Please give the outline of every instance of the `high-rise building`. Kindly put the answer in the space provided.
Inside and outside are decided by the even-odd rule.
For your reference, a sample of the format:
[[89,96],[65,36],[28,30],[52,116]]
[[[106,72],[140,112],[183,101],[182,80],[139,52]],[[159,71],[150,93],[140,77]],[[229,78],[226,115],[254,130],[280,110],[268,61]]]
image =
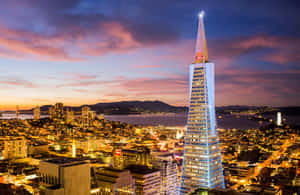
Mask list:
[[36,106],[33,111],[34,113],[33,112],[34,116],[34,120],[39,120],[40,118],[40,107],[38,106]]
[[68,124],[72,124],[74,121],[74,111],[71,111],[67,110],[66,115],[66,123]]
[[279,127],[282,123],[282,119],[281,112],[277,112],[277,124]]
[[177,172],[177,165],[172,153],[159,152],[157,153],[152,153],[153,157],[153,166],[154,168],[159,170],[160,172],[160,194],[163,195],[178,195],[179,189],[178,185]]
[[180,194],[186,194],[200,187],[207,188],[224,188],[224,181],[220,149],[218,134],[216,130],[215,105],[214,92],[214,63],[208,61],[207,49],[204,29],[203,16],[204,12],[199,13],[199,22],[197,39],[195,61],[190,66],[190,85],[189,100],[190,100],[188,117],[187,128],[185,135],[184,156],[180,184]]
[[0,139],[0,160],[7,159],[26,158],[27,156],[27,142],[25,138],[23,137],[3,137],[1,138]]
[[51,159],[45,160],[40,162],[39,166],[39,170],[41,189],[41,194],[54,195],[71,195],[69,194],[75,195],[90,194],[90,189],[91,181],[90,183],[91,173],[90,164],[89,162],[76,159],[66,158],[58,158],[56,159]]
[[56,103],[54,107],[54,110],[55,118],[59,119],[63,119],[64,117],[64,108],[63,103]]
[[16,119],[19,119],[20,112],[19,111],[19,106],[17,104],[16,109]]
[[82,126],[83,128],[87,128],[91,126],[93,126],[94,119],[96,118],[96,113],[95,111],[91,111],[90,107],[86,106],[82,107],[82,116],[81,114]]
[[53,106],[55,107],[49,107],[49,117],[52,119],[56,120],[60,120],[64,119],[65,115],[64,117],[64,108],[63,103],[57,103]]
[[153,169],[151,169],[146,166],[134,165],[130,165],[132,166],[127,167],[127,170],[131,170],[130,171],[133,176],[135,180],[135,194],[138,195],[159,195],[160,193],[160,174],[159,170]]
[[49,111],[48,109],[49,114],[49,118],[52,119],[53,119],[54,115],[54,108],[53,107],[49,107]]

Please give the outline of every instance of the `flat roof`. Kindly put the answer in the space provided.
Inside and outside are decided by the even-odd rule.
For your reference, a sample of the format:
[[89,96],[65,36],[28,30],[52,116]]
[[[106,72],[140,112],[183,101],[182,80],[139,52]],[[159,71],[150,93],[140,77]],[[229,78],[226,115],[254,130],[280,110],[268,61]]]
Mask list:
[[76,165],[78,163],[85,163],[87,162],[81,159],[73,158],[61,157],[63,158],[54,158],[43,160],[43,162],[46,162],[55,164],[62,165],[66,164],[75,163],[76,161]]
[[140,174],[147,174],[159,171],[156,169],[151,169],[146,166],[138,165],[131,165],[127,167],[126,170],[130,170],[131,173]]

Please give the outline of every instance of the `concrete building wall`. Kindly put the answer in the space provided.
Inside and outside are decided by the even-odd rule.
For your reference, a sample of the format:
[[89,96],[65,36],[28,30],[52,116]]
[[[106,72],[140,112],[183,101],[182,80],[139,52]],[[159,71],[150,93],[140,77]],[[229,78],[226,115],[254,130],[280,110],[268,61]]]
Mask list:
[[65,195],[64,190],[63,188],[58,188],[60,189],[46,189],[41,191],[40,194],[41,195]]
[[42,193],[55,194],[59,195],[63,192],[64,195],[79,195],[90,194],[90,187],[91,183],[90,178],[91,171],[89,162],[82,161],[78,161],[75,159],[67,159],[61,158],[63,159],[52,159],[44,161],[41,161],[39,165],[40,183]]
[[60,169],[64,169],[61,172],[61,177],[63,181],[63,185],[65,190],[65,195],[78,195],[89,194],[90,192],[90,165],[88,164],[80,164],[82,165],[70,166],[63,167]]
[[42,174],[53,176],[55,177],[59,177],[59,171],[58,167],[60,167],[56,164],[50,163],[42,161],[41,161],[39,165],[39,173]]

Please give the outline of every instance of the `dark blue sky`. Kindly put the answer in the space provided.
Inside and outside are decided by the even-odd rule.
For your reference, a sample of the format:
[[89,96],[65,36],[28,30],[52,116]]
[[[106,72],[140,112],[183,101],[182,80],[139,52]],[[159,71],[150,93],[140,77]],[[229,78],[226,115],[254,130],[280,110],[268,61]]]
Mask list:
[[1,0],[0,27],[0,79],[2,108],[12,108],[16,104],[26,107],[60,101],[74,105],[104,101],[135,100],[162,100],[172,104],[187,105],[188,66],[193,60],[197,23],[197,15],[200,10],[205,10],[205,23],[208,46],[209,59],[216,63],[216,105],[238,104],[283,106],[288,105],[300,105],[300,89],[298,83],[300,83],[300,36],[299,32],[300,28],[300,1],[293,0],[281,1],[264,0],[260,1],[240,0],[206,0],[154,0],[150,1],[138,0],[101,1],[89,0],[13,0],[7,1]]

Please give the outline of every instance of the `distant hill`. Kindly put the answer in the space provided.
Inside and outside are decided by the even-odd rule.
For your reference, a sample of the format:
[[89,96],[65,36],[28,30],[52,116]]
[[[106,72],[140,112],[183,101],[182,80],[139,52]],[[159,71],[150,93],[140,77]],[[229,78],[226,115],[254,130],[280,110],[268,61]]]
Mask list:
[[[71,107],[67,106],[64,108],[72,110],[76,112],[80,112],[82,107],[84,106],[88,106],[93,110],[100,114],[100,113],[107,114],[133,114],[154,113],[172,113],[187,112],[188,108],[187,107],[173,106],[160,101],[120,101],[122,102],[100,103],[89,105],[84,105],[76,107]],[[46,112],[50,109],[48,108],[52,105],[46,105],[41,107],[41,112]]]
[[[293,106],[289,107],[276,107],[277,111],[279,111],[284,115],[295,115],[299,116],[300,114],[300,107],[298,106],[299,107]],[[276,109],[275,111],[265,112],[262,114],[274,114],[276,113]]]
[[[134,114],[157,113],[174,113],[187,112],[189,107],[179,106],[173,106],[168,104],[161,101],[122,101],[120,102],[100,103],[88,105],[83,105],[74,107],[66,106],[65,109],[73,110],[78,114],[80,113],[83,106],[88,106],[99,114],[103,113],[107,115],[124,114]],[[287,107],[278,107],[256,106],[247,106],[234,105],[230,106],[226,106],[216,107],[217,114],[228,114],[232,112],[238,113],[241,112],[246,112],[249,110],[255,110],[257,114],[275,114],[279,111],[286,115],[300,115],[300,107],[295,106]],[[49,107],[53,105],[45,105],[41,106],[41,110],[42,114],[48,114]],[[32,113],[33,109],[28,110],[21,110],[22,113]],[[7,111],[12,113],[15,111]]]

